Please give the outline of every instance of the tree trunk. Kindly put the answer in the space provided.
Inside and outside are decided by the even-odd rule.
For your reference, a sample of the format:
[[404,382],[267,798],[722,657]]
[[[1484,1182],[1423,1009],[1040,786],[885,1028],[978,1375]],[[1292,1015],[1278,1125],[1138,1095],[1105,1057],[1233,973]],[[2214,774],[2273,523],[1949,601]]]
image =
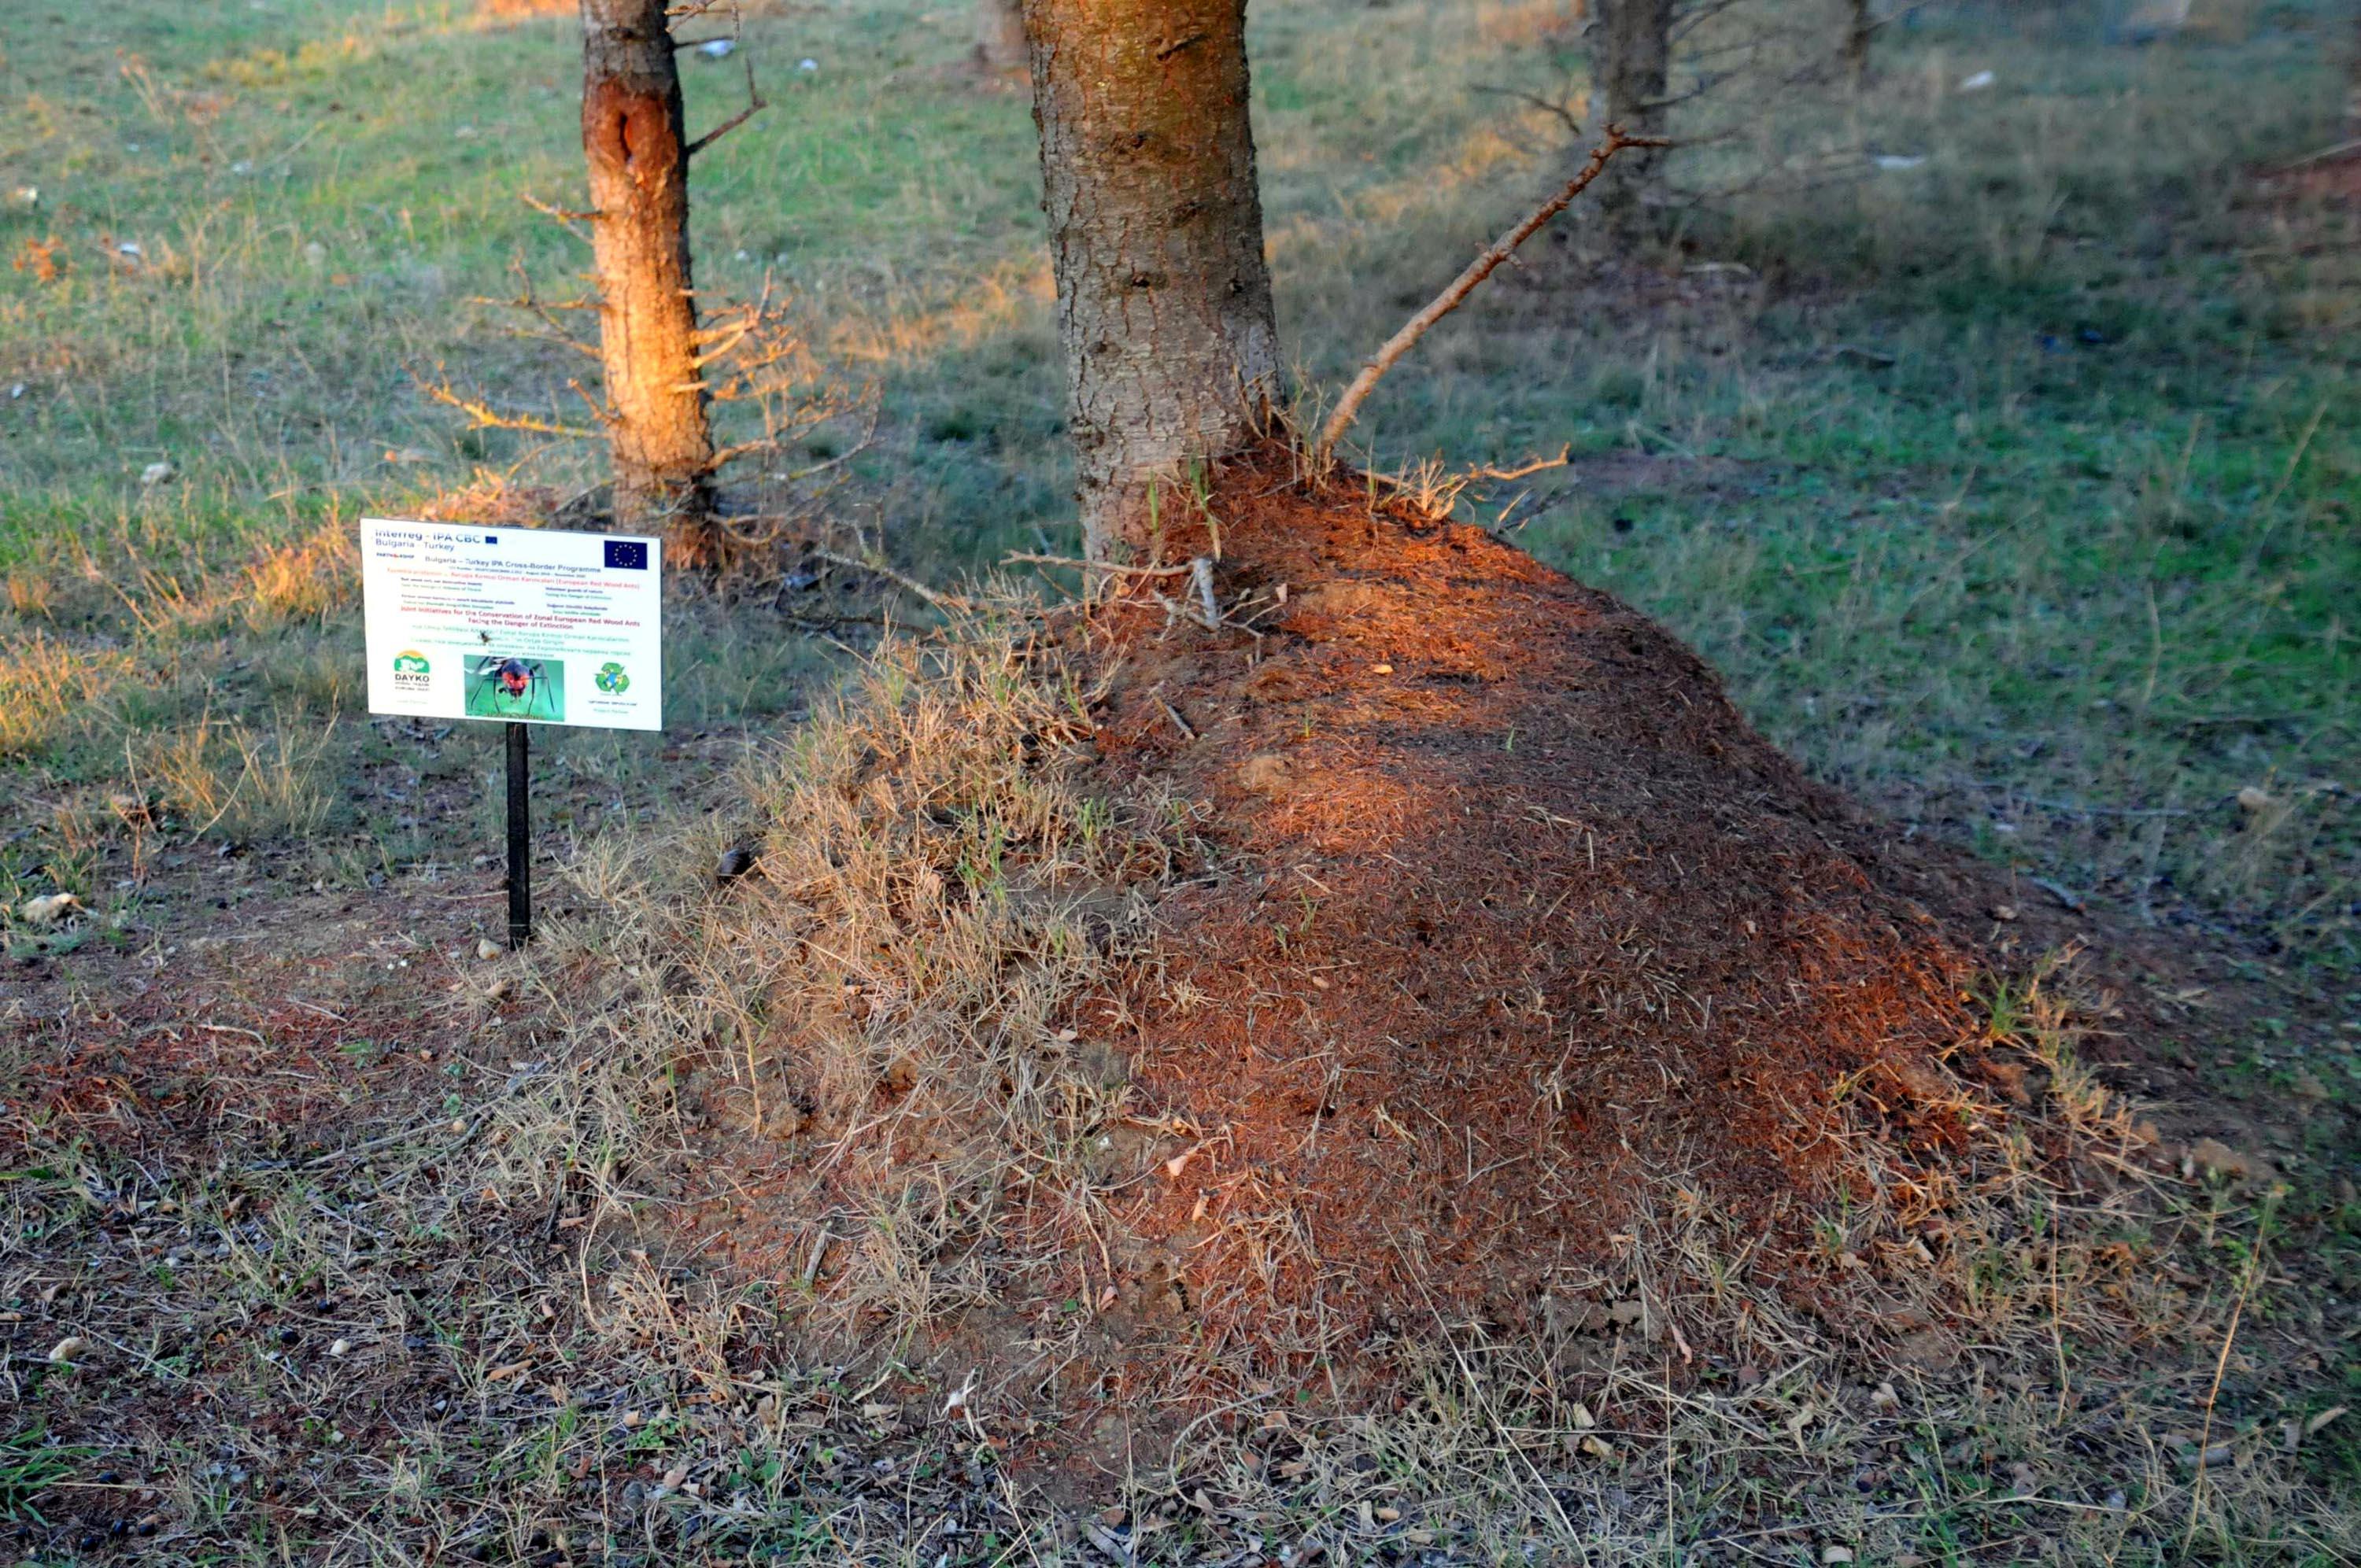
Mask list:
[[[1593,55],[1596,86],[1604,93],[1604,119],[1635,136],[1662,136],[1669,74],[1672,0],[1599,0],[1595,28],[1598,42]],[[1663,148],[1635,147],[1619,155],[1608,167],[1598,182],[1600,210],[1612,237],[1622,244],[1637,244],[1656,232],[1661,215]]]
[[977,64],[986,71],[996,73],[1023,70],[1027,63],[1022,0],[975,0],[976,38],[974,54]]
[[1847,30],[1844,42],[1843,58],[1850,90],[1857,94],[1865,88],[1869,75],[1872,40],[1875,28],[1872,0],[1847,0]]
[[687,231],[687,159],[682,98],[664,0],[581,0],[585,71],[581,132],[588,167],[616,516],[622,525],[662,529],[668,540],[667,565],[695,567],[715,564],[709,487],[714,452],[706,394],[696,362],[697,333]]
[[1075,444],[1086,553],[1097,560],[1148,547],[1150,487],[1177,477],[1189,460],[1236,451],[1256,434],[1279,387],[1276,334],[1249,118],[1244,0],[1026,0],[1026,19]]

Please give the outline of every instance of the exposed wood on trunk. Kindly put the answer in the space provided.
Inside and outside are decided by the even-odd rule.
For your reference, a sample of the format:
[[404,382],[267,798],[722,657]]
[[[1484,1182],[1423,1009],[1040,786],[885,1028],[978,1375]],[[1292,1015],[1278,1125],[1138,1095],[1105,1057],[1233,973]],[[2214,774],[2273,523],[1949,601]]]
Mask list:
[[[1597,86],[1604,94],[1604,118],[1640,139],[1663,136],[1669,74],[1672,0],[1599,0],[1594,31],[1593,70]],[[1660,147],[1636,147],[1614,161],[1599,182],[1598,203],[1611,236],[1621,244],[1640,243],[1657,229],[1661,214],[1664,152]]]
[[694,567],[714,564],[709,484],[714,451],[697,354],[697,324],[687,232],[687,153],[681,92],[664,0],[581,0],[585,71],[581,131],[588,167],[616,518],[626,526],[661,529],[668,540],[668,565]]
[[1087,554],[1099,559],[1148,546],[1150,485],[1177,477],[1189,460],[1235,451],[1255,434],[1278,387],[1276,336],[1249,117],[1243,0],[1026,0],[1026,18],[1065,358]]

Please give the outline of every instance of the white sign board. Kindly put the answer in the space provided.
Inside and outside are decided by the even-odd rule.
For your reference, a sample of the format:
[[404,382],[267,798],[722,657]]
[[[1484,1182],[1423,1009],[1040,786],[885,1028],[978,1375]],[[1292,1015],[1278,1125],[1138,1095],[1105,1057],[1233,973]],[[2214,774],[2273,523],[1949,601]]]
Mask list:
[[383,714],[656,730],[661,720],[661,546],[658,539],[544,530],[363,519],[361,535],[369,710]]

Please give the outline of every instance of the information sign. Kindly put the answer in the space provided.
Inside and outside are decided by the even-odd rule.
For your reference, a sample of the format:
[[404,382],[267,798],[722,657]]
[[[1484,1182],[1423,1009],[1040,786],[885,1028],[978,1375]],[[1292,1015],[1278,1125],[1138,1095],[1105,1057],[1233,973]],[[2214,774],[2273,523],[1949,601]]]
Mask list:
[[528,941],[532,929],[529,725],[544,724],[650,730],[661,729],[661,542],[653,538],[364,518],[361,539],[368,708],[379,714],[494,721],[505,723],[509,933],[511,948]]
[[369,711],[382,714],[649,730],[661,729],[661,542],[653,538],[365,518],[361,532]]

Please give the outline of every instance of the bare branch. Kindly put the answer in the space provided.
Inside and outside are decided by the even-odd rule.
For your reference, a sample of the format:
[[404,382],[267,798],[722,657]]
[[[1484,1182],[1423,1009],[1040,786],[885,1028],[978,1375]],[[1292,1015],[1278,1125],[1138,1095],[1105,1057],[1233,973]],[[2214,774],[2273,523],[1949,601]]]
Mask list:
[[570,234],[585,243],[591,243],[591,236],[578,226],[580,223],[596,221],[602,215],[595,211],[577,211],[557,208],[528,193],[522,193],[519,199],[525,204],[556,222]]
[[506,430],[580,439],[597,439],[598,432],[563,425],[527,415],[503,414],[481,400],[467,397],[445,384],[422,383],[422,388],[431,399],[466,413],[478,428]]
[[844,554],[815,544],[809,553],[819,558],[847,568],[870,574],[885,579],[938,609],[951,613],[973,609],[973,602],[958,596],[945,594],[895,570],[873,556],[866,559]]
[[1553,197],[1477,257],[1444,291],[1394,334],[1355,378],[1323,426],[1312,450],[1314,466],[1325,469],[1336,441],[1351,424],[1358,410],[1379,380],[1442,317],[1451,313],[1526,239],[1567,205],[1599,175],[1613,156],[1629,147],[1664,147],[1664,138],[1628,137],[1620,126],[1609,125],[1605,138],[1593,151],[1582,169]]
[[1188,576],[1194,572],[1194,565],[1136,566],[1039,554],[1013,553],[1004,556],[1004,564],[1028,564],[1076,568],[1113,575],[1137,576]]
[[1513,469],[1503,469],[1489,466],[1470,470],[1469,480],[1513,481],[1546,470],[1567,466],[1570,462],[1570,444],[1566,444],[1555,457],[1534,460]]
[[1474,90],[1480,93],[1510,98],[1550,115],[1561,123],[1570,137],[1582,135],[1582,128],[1571,108],[1566,103],[1549,99],[1524,90],[1478,84]]
[[710,146],[767,106],[758,89],[752,71],[751,52],[743,55],[748,104],[744,108],[686,147],[682,155],[685,161]]

